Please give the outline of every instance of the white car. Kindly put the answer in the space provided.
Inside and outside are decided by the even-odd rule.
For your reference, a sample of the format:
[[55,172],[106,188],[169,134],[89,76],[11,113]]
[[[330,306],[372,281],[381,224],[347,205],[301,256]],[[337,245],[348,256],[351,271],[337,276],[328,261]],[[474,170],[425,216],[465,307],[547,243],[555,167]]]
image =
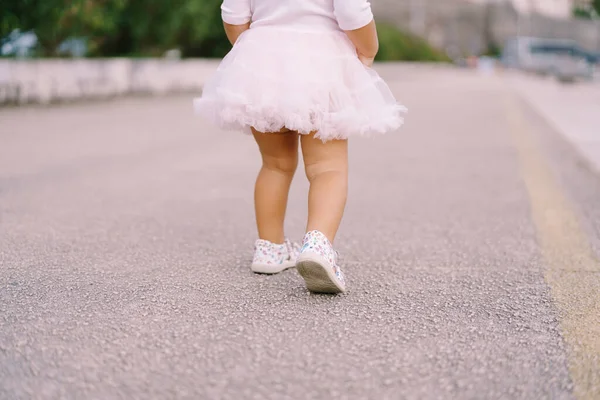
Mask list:
[[518,37],[507,41],[502,54],[502,63],[508,67],[544,75],[551,75],[562,81],[571,81],[581,79],[589,80],[593,78],[594,63],[592,54],[581,49],[576,42],[569,40],[548,39],[529,37]]
[[0,55],[3,56],[27,57],[32,55],[38,43],[38,39],[35,33],[31,31],[27,32],[22,32],[18,29],[12,31],[8,36],[0,41]]

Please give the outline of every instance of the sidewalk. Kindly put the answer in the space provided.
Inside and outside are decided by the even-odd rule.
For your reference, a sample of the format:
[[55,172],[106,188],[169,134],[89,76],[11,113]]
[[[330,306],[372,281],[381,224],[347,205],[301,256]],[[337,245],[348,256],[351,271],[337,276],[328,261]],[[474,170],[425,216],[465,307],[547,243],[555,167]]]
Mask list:
[[512,74],[508,79],[517,92],[572,143],[595,169],[600,172],[600,83],[583,83],[571,85],[561,84],[552,79],[545,79]]

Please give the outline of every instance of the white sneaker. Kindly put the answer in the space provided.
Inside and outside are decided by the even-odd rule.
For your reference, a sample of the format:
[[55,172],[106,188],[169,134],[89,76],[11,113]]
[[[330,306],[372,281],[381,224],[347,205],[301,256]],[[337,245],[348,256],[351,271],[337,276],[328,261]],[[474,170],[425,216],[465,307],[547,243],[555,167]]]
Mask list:
[[255,244],[255,252],[251,268],[253,272],[261,274],[277,274],[289,268],[295,267],[299,251],[299,247],[296,243],[291,243],[287,238],[283,244],[275,244],[271,242],[259,239]]
[[346,286],[344,276],[341,270],[337,264],[338,255],[325,235],[318,231],[311,231],[305,235],[297,264],[297,270],[304,279],[308,290],[315,293],[328,293],[333,294],[346,292]]

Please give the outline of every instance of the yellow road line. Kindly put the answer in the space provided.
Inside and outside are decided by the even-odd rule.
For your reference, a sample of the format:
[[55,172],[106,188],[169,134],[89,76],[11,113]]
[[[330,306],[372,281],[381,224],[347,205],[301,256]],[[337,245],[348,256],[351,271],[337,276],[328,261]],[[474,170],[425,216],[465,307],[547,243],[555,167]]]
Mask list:
[[530,199],[532,216],[537,232],[538,240],[546,263],[545,278],[559,312],[560,329],[567,345],[570,375],[574,384],[574,393],[577,398],[583,400],[600,400],[600,263],[595,257],[588,241],[579,224],[578,219],[558,184],[540,150],[541,146],[535,139],[517,102],[511,95],[507,95],[506,108],[512,139],[518,153],[521,171]]

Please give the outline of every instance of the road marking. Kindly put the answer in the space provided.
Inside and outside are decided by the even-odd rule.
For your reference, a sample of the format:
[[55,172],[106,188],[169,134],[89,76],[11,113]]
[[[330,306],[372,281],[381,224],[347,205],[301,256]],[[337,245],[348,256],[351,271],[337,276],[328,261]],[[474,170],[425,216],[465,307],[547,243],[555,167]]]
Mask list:
[[538,240],[546,266],[544,275],[559,313],[559,325],[567,346],[569,370],[574,386],[574,395],[581,400],[600,400],[600,262],[596,259],[586,236],[579,225],[578,219],[552,173],[540,150],[541,146],[534,137],[513,95],[507,94],[506,101],[506,108],[512,140],[517,150],[521,171],[529,196],[533,221],[536,227]]

